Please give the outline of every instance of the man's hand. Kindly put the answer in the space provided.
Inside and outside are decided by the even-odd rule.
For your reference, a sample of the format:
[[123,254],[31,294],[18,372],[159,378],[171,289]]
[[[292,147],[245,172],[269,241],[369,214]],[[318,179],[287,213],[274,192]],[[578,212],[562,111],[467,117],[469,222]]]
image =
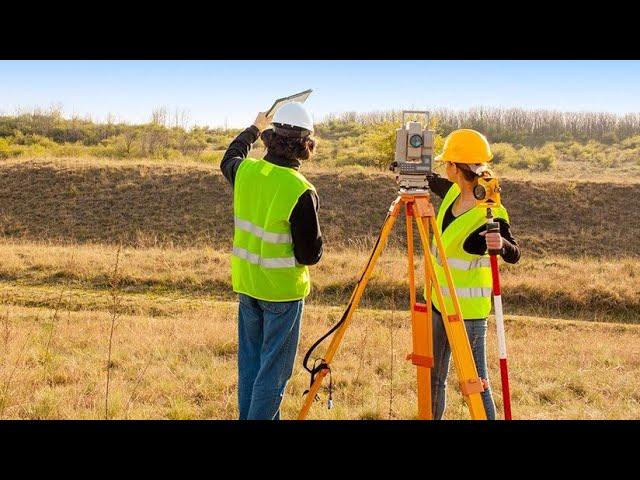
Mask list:
[[265,112],[260,112],[253,123],[253,127],[254,126],[261,132],[267,128],[271,122],[273,117],[273,113],[267,117]]
[[484,236],[486,241],[488,250],[501,250],[503,246],[503,238],[499,232],[495,232],[487,233],[486,231],[482,231],[479,235]]

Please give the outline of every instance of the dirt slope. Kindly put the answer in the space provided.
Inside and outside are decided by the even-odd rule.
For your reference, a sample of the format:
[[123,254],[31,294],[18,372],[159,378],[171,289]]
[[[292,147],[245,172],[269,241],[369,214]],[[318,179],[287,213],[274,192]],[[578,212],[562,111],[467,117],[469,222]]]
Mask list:
[[[135,164],[79,160],[60,161],[35,160],[31,161],[5,161],[0,166],[0,233],[6,237],[67,242],[116,242],[120,240],[133,245],[167,244],[192,245],[205,242],[222,247],[229,246],[232,233],[232,199],[231,190],[215,167],[202,165],[165,165],[151,162]],[[541,182],[504,180],[503,197],[511,216],[513,231],[527,254],[536,256],[546,253],[566,255],[640,255],[640,216],[626,213],[640,211],[640,184],[609,184],[586,182]],[[369,247],[377,234],[389,205],[395,196],[396,188],[391,174],[315,172],[308,175],[320,193],[322,225],[327,242]],[[401,241],[404,222],[399,222],[393,242]]]

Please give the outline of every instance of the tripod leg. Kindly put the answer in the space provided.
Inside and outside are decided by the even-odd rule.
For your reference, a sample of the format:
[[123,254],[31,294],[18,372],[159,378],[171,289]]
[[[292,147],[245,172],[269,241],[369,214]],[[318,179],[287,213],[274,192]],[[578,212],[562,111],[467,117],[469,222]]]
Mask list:
[[408,258],[408,273],[410,297],[410,307],[412,326],[413,353],[408,356],[417,369],[418,418],[427,420],[432,419],[431,398],[431,368],[433,364],[431,330],[426,305],[416,303],[414,263],[413,214],[412,202],[406,204],[406,223]]
[[407,203],[405,215],[406,223],[407,244],[408,264],[408,275],[410,299],[410,305],[412,309],[416,302],[415,280],[414,259],[414,249],[413,226],[413,211],[411,203]]
[[448,315],[442,293],[435,272],[429,252],[427,229],[422,220],[417,222],[423,248],[425,252],[425,260],[429,273],[440,308],[445,329],[448,338],[462,393],[469,408],[472,419],[486,419],[486,414],[480,393],[483,391],[482,381],[478,376],[473,356],[450,271],[446,260],[446,256],[437,227],[435,217],[431,216],[430,220],[433,233],[442,263],[455,311],[455,315]]
[[[426,258],[430,253],[429,249],[428,251],[424,251],[425,259],[424,267],[425,285],[425,290],[427,294],[425,301],[426,306],[429,313],[429,324],[431,329],[431,312],[432,306],[431,295],[430,295],[432,283],[431,278],[429,274],[429,270],[428,266],[426,262]],[[425,235],[428,245],[429,233],[429,223],[427,219],[422,218],[421,220],[424,227]]]
[[[390,213],[383,225],[378,243],[362,275],[362,279],[357,285],[351,297],[348,311],[344,322],[334,334],[331,342],[323,358],[325,363],[329,365],[332,360],[347,329],[351,321],[353,313],[357,307],[377,261],[385,246],[390,232],[398,215],[402,205],[398,197],[390,208]],[[299,421],[305,419],[324,378],[329,370],[323,368],[316,376],[313,383],[310,388],[302,408],[298,416]]]

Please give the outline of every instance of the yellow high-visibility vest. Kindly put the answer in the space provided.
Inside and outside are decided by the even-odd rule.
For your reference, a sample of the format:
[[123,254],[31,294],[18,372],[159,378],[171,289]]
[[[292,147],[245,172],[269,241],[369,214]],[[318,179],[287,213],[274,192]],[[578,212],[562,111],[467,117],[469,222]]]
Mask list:
[[[462,313],[463,319],[479,319],[486,318],[491,310],[492,280],[489,255],[476,255],[467,253],[462,247],[468,235],[486,223],[486,209],[479,207],[474,207],[453,220],[441,235],[442,242]],[[452,315],[455,311],[440,258],[434,240],[432,240],[431,251],[431,256],[438,282],[441,288],[446,308],[447,314]],[[461,192],[459,188],[455,182],[449,189],[442,202],[437,215],[437,226],[441,233],[445,213]],[[502,207],[492,209],[494,219],[500,218],[509,221],[508,212]],[[431,300],[435,308],[442,311],[432,286]]]
[[232,262],[232,282],[234,291],[262,300],[273,301],[290,301],[302,299],[310,293],[310,280],[307,266],[297,264],[294,254],[289,218],[300,196],[307,190],[315,190],[312,184],[300,173],[294,169],[276,165],[261,159],[245,158],[238,168],[234,184],[234,234]]

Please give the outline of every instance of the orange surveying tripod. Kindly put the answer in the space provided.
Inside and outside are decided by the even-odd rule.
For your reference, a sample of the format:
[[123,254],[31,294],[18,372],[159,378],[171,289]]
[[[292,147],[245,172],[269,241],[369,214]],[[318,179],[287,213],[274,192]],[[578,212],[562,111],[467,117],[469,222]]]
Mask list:
[[[406,223],[410,309],[412,325],[413,352],[406,356],[417,368],[418,419],[432,419],[431,392],[431,369],[433,365],[433,352],[431,298],[432,284],[437,298],[460,385],[460,389],[468,407],[472,419],[487,419],[481,397],[484,387],[476,368],[452,277],[448,265],[428,190],[401,190],[390,207],[377,242],[366,266],[352,294],[347,308],[339,322],[310,348],[304,359],[305,368],[311,373],[311,385],[297,419],[305,419],[321,385],[323,379],[330,371],[330,365],[362,296],[376,263],[384,248],[394,224],[404,207]],[[424,255],[424,271],[427,296],[426,303],[416,303],[414,259],[413,219],[415,219]],[[437,279],[429,248],[429,234],[430,226],[439,255],[455,312],[447,313],[441,289]],[[324,357],[315,362],[311,370],[307,365],[310,354],[319,344],[333,332],[335,333]]]

